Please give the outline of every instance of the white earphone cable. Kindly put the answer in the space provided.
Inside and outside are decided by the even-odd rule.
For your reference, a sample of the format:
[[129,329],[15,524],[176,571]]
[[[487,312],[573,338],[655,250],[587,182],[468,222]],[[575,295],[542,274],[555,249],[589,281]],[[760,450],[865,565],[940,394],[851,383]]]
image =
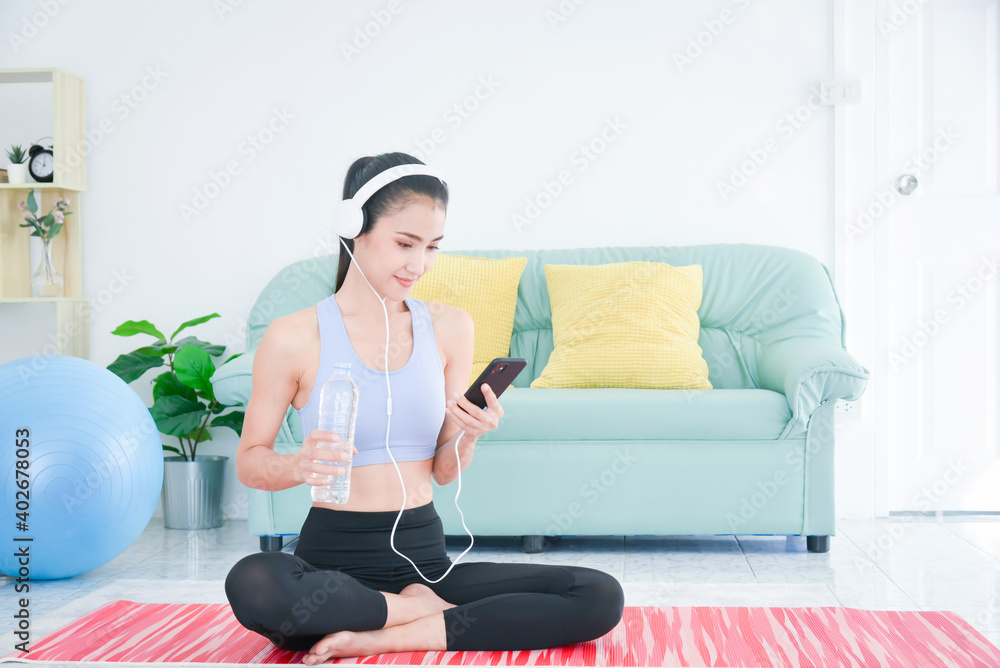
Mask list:
[[[427,582],[434,583],[441,581],[467,552],[473,547],[474,537],[464,522],[464,516],[458,504],[458,497],[461,491],[461,463],[458,448],[461,436],[465,434],[464,429],[457,436],[455,445],[456,463],[458,470],[458,486],[455,498],[455,505],[459,512],[463,526],[470,537],[470,544],[452,563],[442,576],[436,580],[430,580],[422,574],[414,562],[395,548],[394,543],[394,533],[404,510],[406,506],[406,495],[405,484],[401,472],[389,446],[389,433],[391,422],[391,386],[389,378],[388,365],[389,324],[385,300],[367,280],[343,238],[339,238],[350,255],[352,260],[366,282],[376,295],[382,305],[385,317],[386,327],[385,368],[385,374],[387,386],[387,415],[386,448],[399,476],[403,492],[403,504],[395,521],[390,536],[390,545],[393,550],[413,565],[418,574]],[[417,354],[414,338],[412,355]]]

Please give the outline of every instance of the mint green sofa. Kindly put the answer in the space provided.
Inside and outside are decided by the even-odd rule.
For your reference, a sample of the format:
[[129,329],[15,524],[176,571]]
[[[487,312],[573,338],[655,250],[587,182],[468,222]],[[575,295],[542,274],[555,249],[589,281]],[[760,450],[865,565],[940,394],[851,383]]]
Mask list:
[[[473,461],[463,474],[459,503],[472,534],[521,536],[524,552],[543,550],[551,537],[567,535],[694,535],[731,534],[806,535],[808,551],[826,552],[835,529],[834,466],[834,407],[837,399],[858,400],[866,387],[869,371],[845,351],[845,321],[826,266],[806,253],[778,246],[722,244],[669,247],[609,247],[519,251],[509,250],[449,251],[456,254],[495,258],[517,255],[529,258],[519,284],[510,356],[526,358],[527,366],[500,399],[505,413],[498,427],[480,438]],[[601,264],[634,261],[703,266],[703,300],[698,312],[701,323],[699,340],[713,389],[695,390],[603,388],[546,389],[528,387],[540,375],[554,346],[544,264]],[[220,367],[212,378],[217,398],[229,404],[249,401],[254,350],[271,319],[314,305],[334,292],[337,255],[302,260],[281,270],[264,289],[248,317],[247,353]],[[261,550],[281,549],[283,535],[298,535],[312,501],[307,485],[274,492],[249,489],[249,531],[261,537]],[[441,488],[433,482],[435,503],[447,535],[466,535],[454,503],[457,481]],[[274,447],[278,453],[296,453],[303,439],[298,413],[290,406]]]

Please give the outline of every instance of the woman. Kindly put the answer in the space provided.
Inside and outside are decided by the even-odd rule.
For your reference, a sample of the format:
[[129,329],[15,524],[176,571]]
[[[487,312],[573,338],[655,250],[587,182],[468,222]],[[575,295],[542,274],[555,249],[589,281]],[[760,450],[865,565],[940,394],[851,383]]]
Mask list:
[[[442,523],[433,506],[431,479],[444,486],[459,476],[455,440],[463,429],[458,449],[462,472],[470,464],[478,437],[496,427],[504,410],[485,384],[486,411],[463,397],[472,367],[474,332],[472,319],[463,309],[407,297],[413,282],[432,268],[443,232],[449,192],[438,178],[410,174],[384,185],[364,203],[365,220],[357,240],[343,239],[354,258],[341,247],[335,293],[317,305],[274,320],[264,334],[255,354],[252,389],[236,460],[238,478],[250,487],[275,491],[301,484],[320,485],[344,470],[318,461],[317,442],[336,436],[316,429],[320,386],[335,362],[349,361],[360,392],[349,500],[343,504],[313,502],[293,552],[252,553],[237,562],[226,577],[225,591],[239,622],[285,649],[310,650],[303,662],[310,665],[335,657],[356,657],[388,652],[432,650],[504,650],[541,649],[603,637],[620,622],[625,601],[619,581],[603,571],[575,566],[460,561],[442,578],[452,563],[446,550]],[[424,164],[405,153],[389,153],[354,161],[345,179],[343,198],[351,198],[371,177],[399,164]],[[272,445],[290,404],[299,411],[305,436],[300,452],[278,456]],[[389,371],[394,395],[389,444],[399,472],[386,452],[385,315],[380,297],[384,297],[389,321]],[[403,504],[402,474],[407,502],[390,546],[390,532]],[[422,577],[392,546],[419,566]]]

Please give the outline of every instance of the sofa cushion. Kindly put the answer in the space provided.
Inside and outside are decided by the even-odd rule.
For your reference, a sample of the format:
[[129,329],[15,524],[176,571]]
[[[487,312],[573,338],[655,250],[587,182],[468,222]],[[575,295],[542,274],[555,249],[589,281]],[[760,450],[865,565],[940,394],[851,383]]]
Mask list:
[[615,388],[559,388],[542,391],[531,388],[509,387],[499,398],[504,414],[497,428],[480,437],[479,442],[630,440],[676,441],[761,440],[779,439],[793,414],[784,395],[770,390],[701,389],[687,390]]
[[463,309],[472,317],[475,327],[475,342],[472,371],[468,383],[472,384],[483,370],[494,358],[510,356],[510,346],[520,277],[527,262],[527,257],[510,257],[499,259],[490,259],[452,254],[439,254],[432,268],[413,285],[410,296],[422,301],[442,302]]
[[527,359],[528,367],[513,381],[516,387],[527,387],[540,375],[554,347],[550,306],[544,264],[592,265],[631,261],[664,262],[677,267],[695,264],[703,266],[703,298],[699,313],[701,328],[699,344],[709,368],[709,380],[714,388],[751,389],[762,388],[757,375],[757,357],[768,344],[801,335],[822,336],[845,347],[843,315],[834,293],[832,279],[827,268],[812,255],[790,248],[742,243],[681,246],[644,246],[537,249],[462,249],[453,253],[495,259],[515,255],[529,258],[518,287],[518,299],[510,348],[511,355]]
[[628,261],[598,265],[544,265],[551,306],[554,348],[540,376],[530,384],[530,388],[590,388],[607,387],[649,389],[711,389],[708,367],[698,343],[700,325],[698,310],[702,300],[702,268],[699,264],[679,267],[657,262]]

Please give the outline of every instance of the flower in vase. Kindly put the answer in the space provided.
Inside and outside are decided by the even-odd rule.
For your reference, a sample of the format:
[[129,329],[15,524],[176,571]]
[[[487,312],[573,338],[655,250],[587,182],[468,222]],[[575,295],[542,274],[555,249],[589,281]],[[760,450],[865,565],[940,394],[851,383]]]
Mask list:
[[21,224],[20,227],[34,227],[30,235],[40,237],[43,242],[49,241],[58,234],[65,221],[65,216],[72,213],[67,210],[71,202],[67,199],[60,197],[48,213],[40,218],[37,215],[39,208],[34,196],[34,192],[30,191],[26,202],[20,202],[18,208],[29,215],[24,216],[25,224]]

